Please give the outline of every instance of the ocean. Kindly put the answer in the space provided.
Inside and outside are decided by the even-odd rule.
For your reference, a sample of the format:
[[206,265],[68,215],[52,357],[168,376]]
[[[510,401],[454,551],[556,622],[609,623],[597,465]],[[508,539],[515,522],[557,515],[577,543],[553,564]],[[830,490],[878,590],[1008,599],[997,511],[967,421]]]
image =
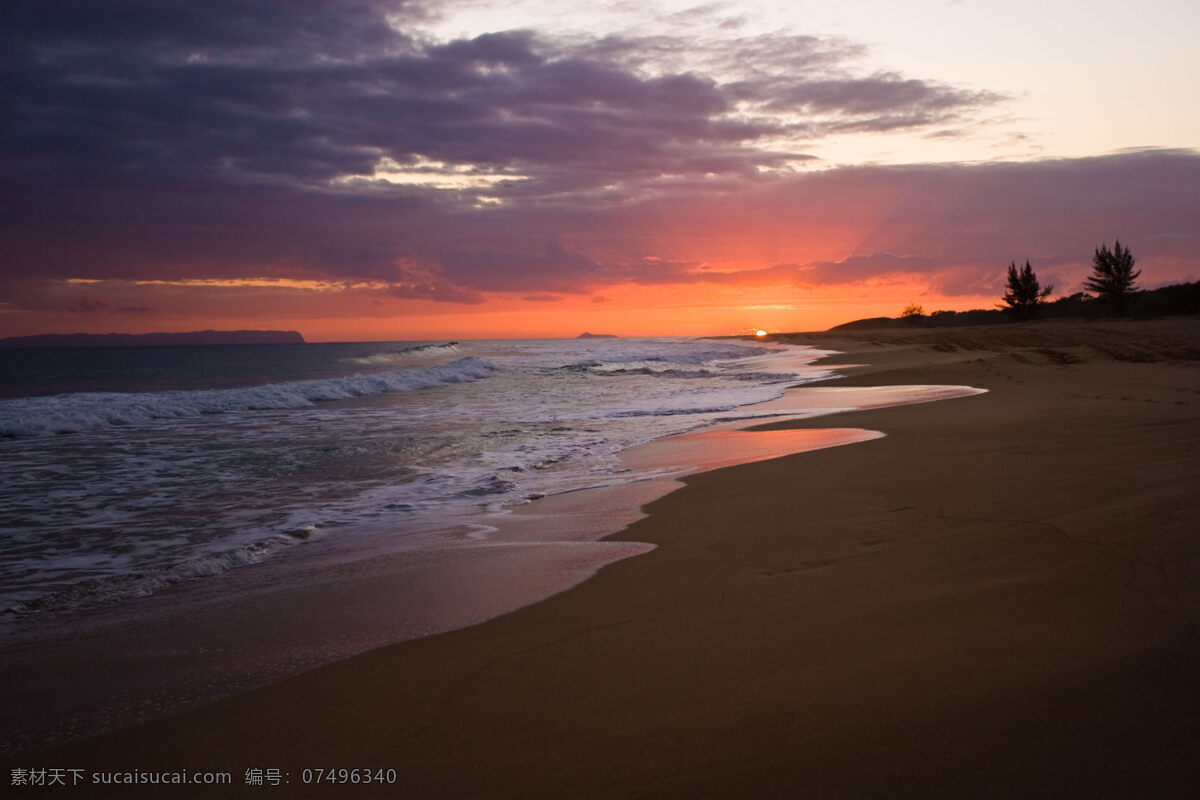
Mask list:
[[781,395],[785,387],[829,375],[810,364],[821,351],[735,340],[653,339],[579,339],[0,350],[0,629],[30,629],[44,620],[122,604],[237,570],[306,553],[343,564],[347,559],[486,543],[490,516],[548,496],[653,477],[621,464],[616,454],[640,443],[718,423],[780,413],[752,408]]
[[654,545],[620,533],[689,472],[877,438],[884,433],[852,428],[742,432],[752,422],[977,394],[969,387],[815,387],[785,396],[786,388],[830,377],[832,368],[813,363],[828,351],[752,340],[614,339],[391,342],[0,350],[0,708],[0,756],[156,718],[397,642],[478,624],[565,591],[612,563],[651,552]]

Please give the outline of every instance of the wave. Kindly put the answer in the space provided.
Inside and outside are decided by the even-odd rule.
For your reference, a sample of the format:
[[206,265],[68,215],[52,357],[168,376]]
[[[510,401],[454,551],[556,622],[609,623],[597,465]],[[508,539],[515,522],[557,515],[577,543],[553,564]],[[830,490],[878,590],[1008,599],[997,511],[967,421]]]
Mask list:
[[681,348],[677,346],[667,349],[641,348],[613,349],[600,353],[592,353],[590,358],[561,365],[556,370],[571,372],[585,372],[599,376],[616,376],[639,375],[663,378],[732,380],[768,384],[790,381],[798,378],[797,374],[782,372],[742,371],[746,365],[737,363],[775,352],[771,349],[753,345],[735,344],[704,344],[708,346]]
[[736,403],[728,403],[675,408],[669,407],[634,409],[610,412],[604,416],[614,419],[644,417],[687,416],[722,413],[732,411],[740,406]]
[[450,342],[419,345],[402,349],[398,353],[409,354],[425,353],[434,354],[445,352],[459,352],[458,341],[452,341]]
[[83,431],[109,425],[128,425],[159,419],[182,418],[238,411],[277,410],[309,407],[318,402],[429,388],[452,383],[467,382],[488,377],[494,369],[491,364],[471,356],[448,364],[337,378],[300,381],[239,388],[148,393],[80,393],[0,401],[0,436],[39,436]]
[[214,576],[236,568],[261,562],[312,537],[317,531],[316,526],[308,526],[241,545],[227,550],[200,555],[176,563],[151,567],[140,572],[90,578],[0,607],[0,612],[22,615],[63,612],[79,608],[106,604],[130,598],[148,596],[166,587],[199,578]]
[[[715,344],[692,342],[690,348],[674,341],[665,347],[653,342],[626,343],[622,341],[620,346],[614,345],[590,349],[583,358],[560,364],[551,369],[565,371],[587,371],[599,374],[655,374],[667,377],[733,377],[737,374],[732,363],[720,364],[716,362],[735,362],[776,352],[772,349],[754,345],[734,344]],[[692,370],[680,369],[690,367],[703,368],[710,365],[716,367],[717,371],[706,369]],[[770,373],[755,373],[760,376]]]
[[350,358],[345,361],[366,365],[387,364],[407,360],[412,357],[436,356],[460,352],[458,341],[449,342],[418,345],[389,352],[378,353],[370,356]]
[[793,373],[755,372],[733,372],[717,371],[705,368],[689,369],[682,369],[668,365],[664,362],[643,362],[632,364],[592,365],[586,369],[594,374],[604,376],[643,375],[666,378],[691,379],[709,379],[713,378],[769,384],[796,380],[799,376]]
[[694,349],[673,349],[665,352],[661,355],[655,354],[649,355],[637,360],[664,362],[688,365],[699,365],[717,361],[742,359],[776,352],[771,349],[755,345],[733,344],[710,344],[705,342],[706,347]]
[[654,362],[689,366],[697,366],[719,361],[732,361],[770,354],[775,350],[755,345],[695,341],[682,346],[677,342],[669,343],[665,346],[657,346],[653,343],[641,343],[592,349],[588,354],[591,359],[609,364]]

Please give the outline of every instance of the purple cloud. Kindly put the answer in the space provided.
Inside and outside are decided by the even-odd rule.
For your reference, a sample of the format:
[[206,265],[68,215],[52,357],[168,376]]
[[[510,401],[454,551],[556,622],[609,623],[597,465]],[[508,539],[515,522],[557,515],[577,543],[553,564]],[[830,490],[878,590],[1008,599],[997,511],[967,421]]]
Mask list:
[[[841,130],[880,131],[904,127],[935,136],[969,132],[976,114],[1003,101],[998,94],[888,73],[857,77],[850,68],[864,48],[842,40],[774,34],[706,44],[681,35],[559,40],[529,31],[510,31],[434,44],[414,34],[415,5],[405,2],[109,0],[9,1],[0,13],[0,57],[6,82],[0,103],[0,291],[15,308],[46,308],[53,280],[272,277],[374,282],[398,298],[478,305],[488,292],[514,292],[526,297],[593,293],[615,284],[787,282],[808,285],[852,282],[886,274],[923,274],[952,291],[966,291],[1012,260],[1030,258],[1072,280],[1083,252],[1120,234],[1149,269],[1195,270],[1200,159],[1194,151],[1129,152],[1101,158],[1002,164],[842,168],[797,175],[781,168],[810,157],[776,143],[791,133],[817,137]],[[381,160],[424,179],[403,184],[371,178]],[[703,261],[741,264],[742,272],[703,269]],[[833,228],[858,231],[821,246]]]
[[527,252],[492,250],[448,250],[440,252],[437,257],[441,274],[454,283],[488,291],[520,291],[540,289],[556,292],[581,293],[602,280],[602,270],[596,262],[584,255],[568,252],[559,241],[549,241],[540,252]]

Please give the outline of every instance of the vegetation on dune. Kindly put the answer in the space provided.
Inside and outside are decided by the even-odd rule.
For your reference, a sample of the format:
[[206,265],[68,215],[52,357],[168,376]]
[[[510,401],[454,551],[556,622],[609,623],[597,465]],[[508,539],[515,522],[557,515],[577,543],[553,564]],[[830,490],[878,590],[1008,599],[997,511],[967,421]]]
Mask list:
[[1093,273],[1085,283],[1085,290],[1095,292],[1100,302],[1107,304],[1118,313],[1123,312],[1129,295],[1135,290],[1135,281],[1141,274],[1140,270],[1134,271],[1135,260],[1128,248],[1123,248],[1117,239],[1111,252],[1106,243],[1096,250],[1093,259]]
[[1007,311],[1019,317],[1029,316],[1042,304],[1052,291],[1054,285],[1048,284],[1043,288],[1033,271],[1029,260],[1019,272],[1014,261],[1009,264],[1007,278],[1007,290],[1002,299],[1007,306]]
[[1110,251],[1106,243],[1095,250],[1091,273],[1084,285],[1086,290],[1050,301],[1051,284],[1042,286],[1028,259],[1023,268],[1018,269],[1014,260],[1008,267],[1005,293],[996,309],[978,309],[966,311],[936,311],[926,315],[921,305],[910,303],[898,318],[882,317],[859,320],[837,326],[833,330],[874,329],[904,326],[939,327],[981,325],[1033,319],[1095,319],[1117,315],[1138,318],[1200,314],[1200,282],[1178,284],[1147,291],[1138,290],[1135,283],[1142,271],[1134,269],[1136,261],[1129,249],[1117,240]]

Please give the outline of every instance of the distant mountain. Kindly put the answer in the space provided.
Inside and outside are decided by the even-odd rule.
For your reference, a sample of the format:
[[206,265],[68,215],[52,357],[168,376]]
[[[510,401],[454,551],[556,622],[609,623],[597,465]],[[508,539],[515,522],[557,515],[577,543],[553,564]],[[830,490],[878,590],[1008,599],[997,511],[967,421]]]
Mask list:
[[0,339],[0,348],[75,347],[147,346],[245,344],[302,344],[306,342],[298,331],[261,331],[255,330],[221,331],[206,330],[194,332],[174,333],[124,334],[48,334]]
[[609,334],[595,334],[588,332],[584,332],[577,336],[578,339],[600,339],[619,338],[615,335]]

